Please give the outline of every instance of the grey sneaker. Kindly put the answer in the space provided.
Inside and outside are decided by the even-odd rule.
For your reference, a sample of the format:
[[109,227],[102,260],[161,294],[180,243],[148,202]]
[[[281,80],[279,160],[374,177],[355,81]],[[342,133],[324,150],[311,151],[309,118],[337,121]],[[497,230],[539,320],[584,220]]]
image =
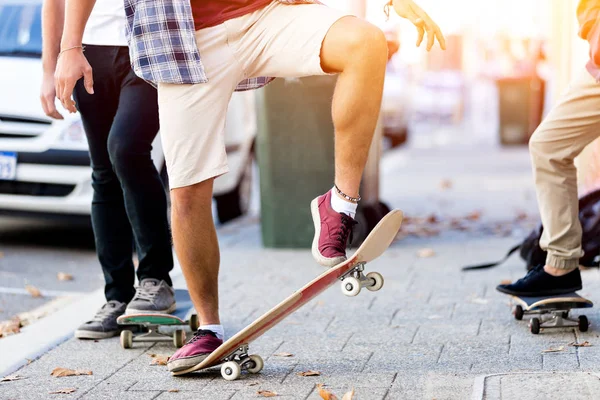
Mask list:
[[101,307],[92,320],[86,322],[79,327],[75,332],[75,337],[81,339],[102,339],[116,336],[120,331],[119,326],[116,321],[120,315],[124,314],[126,307],[126,303],[122,303],[118,301],[114,300],[108,302]]
[[174,290],[165,281],[151,278],[146,278],[141,281],[139,287],[137,287],[135,296],[127,306],[125,313],[130,314],[157,313],[170,313],[174,312],[176,308],[176,304],[174,296]]

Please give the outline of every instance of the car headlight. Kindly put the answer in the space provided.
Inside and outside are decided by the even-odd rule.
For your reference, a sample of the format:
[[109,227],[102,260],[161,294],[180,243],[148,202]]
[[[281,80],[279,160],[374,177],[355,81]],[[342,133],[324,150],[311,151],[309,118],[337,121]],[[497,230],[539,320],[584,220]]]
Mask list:
[[56,140],[54,148],[55,147],[68,150],[88,150],[88,145],[85,133],[80,119],[74,119],[76,120],[66,121],[61,130]]

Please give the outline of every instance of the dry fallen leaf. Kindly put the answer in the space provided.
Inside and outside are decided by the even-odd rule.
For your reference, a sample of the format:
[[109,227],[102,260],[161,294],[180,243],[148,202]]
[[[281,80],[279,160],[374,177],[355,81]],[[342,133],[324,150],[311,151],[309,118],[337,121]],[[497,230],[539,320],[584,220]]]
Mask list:
[[4,252],[0,252],[0,259],[4,257]]
[[1,379],[0,378],[0,382],[15,381],[23,379],[25,379],[25,377],[24,376],[16,375],[10,375],[5,377]]
[[308,377],[309,376],[319,376],[322,374],[318,371],[308,370],[310,371],[306,371],[297,373],[298,376]]
[[64,389],[60,389],[56,391],[49,392],[49,394],[70,394],[76,391],[76,389],[74,388],[66,388]]
[[179,392],[179,389],[169,389],[168,392],[175,393]]
[[59,272],[57,275],[57,279],[60,281],[69,281],[73,280],[73,276],[70,274],[62,272]]
[[446,190],[451,189],[453,185],[451,180],[447,179],[445,179],[440,182],[440,187],[442,190]]
[[512,280],[508,279],[504,279],[506,280],[503,280],[499,283],[502,285],[508,285],[512,284]]
[[3,337],[18,333],[20,332],[21,325],[21,321],[19,317],[14,317],[9,320],[4,321],[0,322],[0,337]]
[[578,347],[590,347],[593,345],[587,341],[585,341],[581,343],[577,343],[575,342],[569,343],[569,346]]
[[427,258],[432,257],[435,255],[435,251],[433,249],[429,248],[425,248],[418,250],[417,255],[420,258]]
[[169,356],[166,355],[150,354],[151,359],[152,357],[151,365],[167,365],[168,359],[169,361]]
[[517,212],[516,219],[518,221],[524,221],[528,219],[529,217],[526,211],[521,210]]
[[349,392],[345,393],[343,397],[342,396],[342,400],[352,400],[354,396],[355,390],[353,389]]
[[26,285],[25,288],[30,295],[35,298],[42,297],[42,294],[40,290],[34,286],[30,285]]
[[74,370],[66,368],[57,367],[51,372],[51,376],[60,377],[73,376],[88,375],[92,375],[92,371],[88,370]]
[[275,397],[279,395],[276,392],[264,390],[259,390],[261,391],[257,391],[257,394],[262,397]]
[[478,221],[481,217],[481,212],[479,211],[474,211],[470,213],[465,217],[468,220],[474,221]]
[[542,351],[542,353],[543,353],[561,352],[565,350],[564,346],[560,346],[558,347],[552,347],[548,349]]
[[247,386],[255,386],[259,384],[259,382],[250,382],[252,383],[248,383]]
[[324,390],[323,384],[318,384],[317,386],[318,392],[320,396],[323,400],[338,400],[336,396],[332,393],[325,389]]
[[274,356],[279,357],[293,357],[294,355],[294,354],[283,352],[279,353],[274,354]]

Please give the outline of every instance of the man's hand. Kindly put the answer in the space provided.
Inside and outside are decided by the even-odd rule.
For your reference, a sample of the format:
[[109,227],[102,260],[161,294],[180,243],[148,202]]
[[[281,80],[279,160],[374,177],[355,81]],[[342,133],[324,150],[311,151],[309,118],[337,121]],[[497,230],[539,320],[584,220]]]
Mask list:
[[397,14],[401,17],[410,20],[416,27],[419,34],[416,45],[420,46],[424,38],[425,30],[427,33],[427,51],[431,50],[434,44],[436,37],[441,47],[444,51],[446,48],[445,39],[438,25],[430,18],[428,14],[424,11],[412,0],[393,0],[393,6]]
[[92,69],[81,49],[72,49],[61,54],[58,60],[55,75],[55,86],[56,94],[65,109],[72,113],[77,112],[72,96],[73,90],[77,81],[83,77],[86,90],[89,94],[93,94],[93,80]]
[[40,100],[45,114],[49,117],[56,119],[64,119],[62,115],[57,109],[55,104],[56,92],[55,87],[54,74],[50,72],[44,72],[43,77],[40,96]]

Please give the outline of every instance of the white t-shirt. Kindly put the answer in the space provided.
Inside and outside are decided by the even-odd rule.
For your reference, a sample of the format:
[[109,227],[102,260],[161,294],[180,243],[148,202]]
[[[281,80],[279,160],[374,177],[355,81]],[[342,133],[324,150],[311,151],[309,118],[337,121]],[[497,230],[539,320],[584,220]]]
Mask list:
[[124,0],[97,0],[90,16],[83,35],[83,44],[93,45],[116,46],[128,46],[125,35],[126,17],[124,7]]

